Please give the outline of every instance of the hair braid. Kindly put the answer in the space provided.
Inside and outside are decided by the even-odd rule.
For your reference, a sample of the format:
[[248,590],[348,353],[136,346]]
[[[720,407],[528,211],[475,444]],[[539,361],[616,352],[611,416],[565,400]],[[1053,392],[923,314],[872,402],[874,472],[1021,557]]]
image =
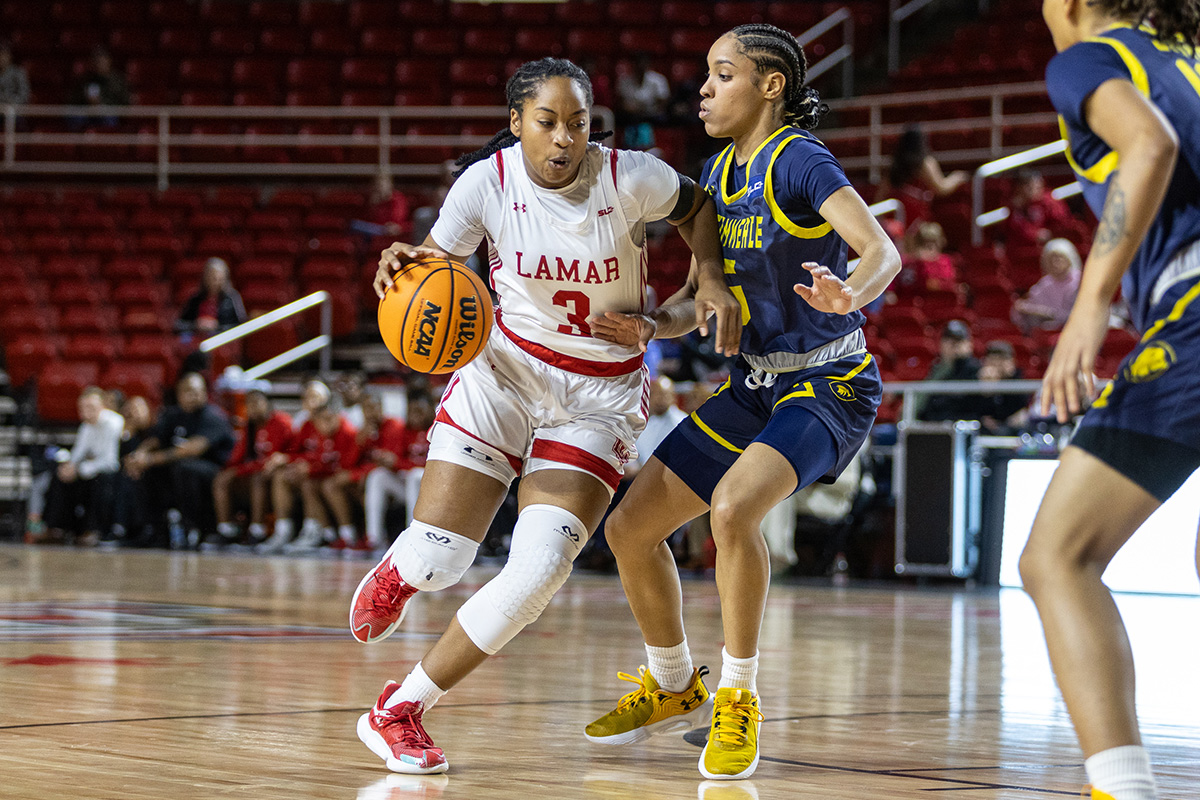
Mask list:
[[783,110],[785,123],[805,129],[814,129],[829,109],[821,100],[818,92],[805,84],[807,67],[807,60],[802,47],[792,34],[774,25],[762,23],[737,26],[730,31],[738,43],[739,52],[755,63],[758,74],[762,75],[778,71],[785,77]]
[[1114,16],[1133,19],[1137,24],[1148,23],[1155,28],[1155,38],[1164,43],[1175,44],[1180,36],[1189,47],[1195,50],[1200,33],[1200,0],[1093,0],[1094,4]]
[[[506,97],[508,109],[521,113],[526,101],[537,93],[547,80],[554,77],[565,77],[575,82],[584,91],[587,107],[591,108],[593,101],[592,83],[586,72],[569,60],[547,57],[541,59],[523,63],[506,82]],[[457,158],[454,164],[460,168],[452,174],[457,178],[470,166],[519,141],[507,127],[497,132],[482,148]],[[611,135],[611,131],[590,133],[589,141],[599,141]]]

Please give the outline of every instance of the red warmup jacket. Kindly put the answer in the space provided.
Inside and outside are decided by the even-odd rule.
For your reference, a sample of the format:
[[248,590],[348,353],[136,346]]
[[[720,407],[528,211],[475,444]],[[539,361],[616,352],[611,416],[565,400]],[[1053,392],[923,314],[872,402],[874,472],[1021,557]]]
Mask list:
[[264,424],[256,428],[253,442],[248,445],[247,434],[249,426],[244,426],[238,431],[234,449],[226,466],[236,469],[236,475],[240,477],[254,474],[261,470],[267,458],[274,453],[281,451],[287,452],[292,438],[291,418],[287,413],[275,410]]
[[355,427],[344,418],[340,418],[339,426],[331,436],[322,436],[311,419],[306,421],[296,435],[290,452],[293,461],[302,460],[309,464],[309,477],[320,478],[328,477],[340,470],[352,468],[358,458]]
[[424,467],[429,446],[426,436],[426,431],[409,429],[398,420],[389,418],[382,421],[378,434],[374,437],[365,438],[360,436],[360,454],[358,464],[353,472],[355,481],[360,480],[378,465],[369,457],[372,450],[383,450],[396,454],[397,460],[394,469],[400,471]]

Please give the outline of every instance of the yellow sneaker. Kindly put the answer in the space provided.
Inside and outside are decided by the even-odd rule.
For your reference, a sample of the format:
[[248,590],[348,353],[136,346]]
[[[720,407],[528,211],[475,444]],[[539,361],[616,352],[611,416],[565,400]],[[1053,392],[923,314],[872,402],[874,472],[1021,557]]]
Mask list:
[[1097,789],[1089,785],[1084,788],[1084,797],[1093,800],[1116,800],[1112,796]]
[[699,760],[699,771],[707,778],[713,780],[735,780],[751,777],[759,762],[758,737],[760,723],[764,718],[759,709],[758,697],[746,689],[728,687],[719,689],[715,697],[709,738]]
[[628,744],[645,740],[654,735],[675,732],[686,732],[707,722],[712,710],[712,699],[702,680],[708,672],[707,667],[700,667],[694,671],[690,685],[683,692],[675,693],[661,689],[645,666],[640,666],[638,677],[620,672],[618,678],[635,684],[638,688],[622,697],[616,708],[588,725],[585,730],[586,737],[593,742],[612,745]]

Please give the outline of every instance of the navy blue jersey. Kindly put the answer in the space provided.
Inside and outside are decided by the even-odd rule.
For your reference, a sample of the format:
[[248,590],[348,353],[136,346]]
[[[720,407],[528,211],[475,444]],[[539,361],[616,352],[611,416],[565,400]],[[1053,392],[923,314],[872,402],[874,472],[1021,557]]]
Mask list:
[[744,327],[740,345],[741,353],[762,356],[777,352],[806,353],[862,327],[865,317],[858,311],[840,316],[817,311],[792,290],[796,283],[812,286],[811,276],[800,264],[811,261],[825,266],[843,280],[847,277],[847,244],[817,212],[832,193],[849,184],[839,164],[824,145],[809,132],[785,126],[770,136],[744,165],[736,165],[733,144],[706,163],[700,182],[716,202],[727,282],[741,304]]
[[1120,24],[1059,53],[1049,63],[1046,74],[1048,93],[1060,117],[1061,132],[1068,145],[1067,158],[1079,177],[1087,203],[1098,217],[1102,215],[1111,179],[1119,167],[1117,154],[1088,128],[1084,113],[1085,101],[1104,82],[1111,79],[1128,80],[1162,112],[1174,128],[1180,140],[1180,155],[1161,207],[1124,278],[1123,289],[1139,331],[1150,323],[1151,290],[1163,268],[1186,245],[1200,237],[1200,67],[1193,53],[1181,43],[1173,46],[1155,40],[1151,30]]

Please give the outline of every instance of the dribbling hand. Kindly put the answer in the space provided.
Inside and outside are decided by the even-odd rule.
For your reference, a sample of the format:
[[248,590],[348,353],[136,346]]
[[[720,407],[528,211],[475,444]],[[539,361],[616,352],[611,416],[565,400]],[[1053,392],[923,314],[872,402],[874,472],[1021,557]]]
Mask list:
[[657,331],[657,323],[648,316],[640,314],[627,314],[610,311],[600,315],[588,316],[587,322],[595,338],[629,347],[637,346],[643,353],[647,351],[648,344]]
[[793,290],[815,309],[822,312],[843,315],[850,313],[853,309],[853,290],[827,267],[811,262],[805,262],[801,266],[810,273],[814,284],[810,287],[797,283]]
[[424,257],[450,259],[447,254],[435,248],[423,246],[416,246],[406,243],[396,242],[382,252],[377,271],[373,284],[377,296],[382,299],[393,283],[392,279],[393,275],[408,263]]

